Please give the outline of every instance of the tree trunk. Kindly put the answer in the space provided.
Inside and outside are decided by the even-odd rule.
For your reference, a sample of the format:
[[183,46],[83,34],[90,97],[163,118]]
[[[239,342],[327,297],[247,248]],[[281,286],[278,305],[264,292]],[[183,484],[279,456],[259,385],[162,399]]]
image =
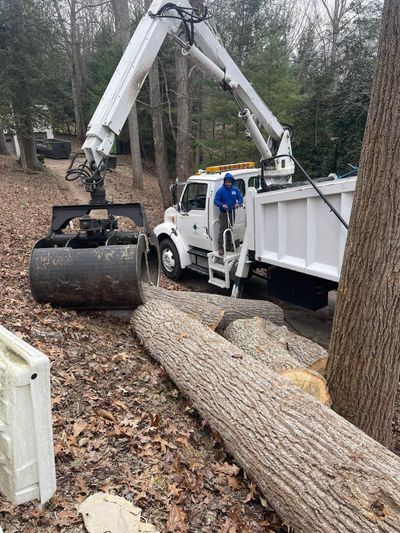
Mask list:
[[[130,140],[130,144],[132,164],[132,171],[133,185],[141,190],[144,188],[143,179],[143,174],[142,161],[140,147],[140,143],[139,128],[136,103],[135,102],[128,116],[128,123]],[[115,17],[115,22],[118,38],[124,52],[128,45],[131,37],[130,28],[130,22],[128,0],[112,0],[112,4]]]
[[25,117],[24,124],[20,127],[17,128],[17,136],[20,147],[21,153],[21,159],[22,165],[25,170],[40,171],[42,167],[41,163],[37,160],[36,146],[33,126],[32,121],[30,117]]
[[195,111],[196,121],[195,127],[196,129],[196,142],[194,152],[194,166],[197,171],[200,167],[202,159],[201,140],[203,137],[203,127],[202,120],[203,106],[203,102],[202,79],[200,74],[195,71],[193,74],[194,78],[193,84],[195,91],[194,90],[195,96],[193,105],[195,106],[194,111]]
[[149,74],[149,80],[150,100],[152,117],[153,137],[157,175],[164,209],[168,208],[171,204],[170,197],[170,187],[168,175],[166,147],[165,149],[164,127],[161,104],[159,74],[157,58],[151,68]]
[[224,336],[227,340],[258,360],[264,363],[272,370],[276,372],[287,369],[296,368],[302,368],[302,365],[290,355],[285,345],[279,341],[269,336],[266,329],[266,321],[259,317],[249,319],[242,319],[233,321],[225,330]]
[[400,530],[400,461],[396,456],[335,413],[298,389],[281,376],[271,371],[217,334],[172,306],[164,302],[150,302],[134,311],[132,323],[138,337],[148,352],[160,362],[183,393],[188,397],[205,420],[223,439],[227,450],[255,481],[265,498],[270,502],[287,525],[300,533],[394,532]]
[[[16,131],[20,149],[20,160],[23,170],[31,170],[36,171],[42,168],[37,158],[33,124],[32,119],[32,107],[31,94],[27,90],[24,82],[26,74],[24,68],[23,64],[19,82],[13,91],[12,100],[12,108]],[[17,40],[23,43],[26,41],[27,33],[24,6],[23,0],[14,0],[10,5],[12,14],[10,22],[12,26],[12,30],[15,35]]]
[[141,154],[140,145],[139,126],[136,102],[132,107],[132,108],[128,116],[128,123],[130,139],[130,145],[132,165],[132,175],[133,185],[139,189],[144,190],[143,173],[142,161]]
[[177,94],[177,120],[176,147],[176,176],[181,181],[185,181],[191,173],[191,139],[190,135],[191,129],[191,112],[190,108],[191,104],[189,96],[189,76],[188,78],[189,63],[188,58],[182,54],[180,47],[175,52],[176,66]]
[[25,172],[27,170],[38,171],[42,169],[42,165],[37,158],[34,130],[31,115],[31,111],[28,105],[27,101],[23,102],[14,100],[13,107],[16,132],[20,150],[20,160],[22,168]]
[[71,71],[71,82],[72,94],[75,122],[75,131],[77,138],[80,143],[84,142],[86,135],[86,124],[84,116],[84,70],[82,62],[82,52],[78,25],[77,24],[77,13],[80,9],[77,5],[77,0],[71,0],[69,4],[70,12],[70,29],[66,24],[61,9],[59,0],[52,0],[57,16],[63,38],[65,43],[65,47],[69,58]]
[[5,138],[4,133],[4,131],[2,123],[0,121],[0,155],[9,155]]
[[70,17],[71,29],[70,33],[71,61],[71,65],[72,71],[71,75],[72,83],[72,89],[77,140],[81,143],[84,142],[86,135],[86,123],[84,115],[84,91],[83,87],[84,83],[84,71],[82,63],[82,52],[79,40],[77,21],[77,12],[78,8],[76,0],[71,0],[70,6]]
[[[283,343],[282,340],[269,335],[267,329],[267,321],[261,318],[257,317],[252,319],[244,319],[236,320],[227,327],[224,333],[224,337],[230,342],[258,361],[262,362],[270,369],[285,376],[290,381],[301,388],[305,392],[310,394],[319,401],[325,405],[330,405],[331,403],[325,379],[318,373],[305,368],[294,358],[290,354],[288,350],[287,343]],[[275,325],[275,328],[283,329]]]
[[[196,292],[166,290],[159,287],[144,285],[144,292],[146,299],[154,299],[168,302],[177,306],[184,311],[202,316],[208,324],[207,315],[209,307],[215,306],[223,311],[223,315],[218,325],[218,331],[222,331],[233,321],[242,318],[251,318],[258,316],[269,320],[279,325],[283,325],[283,310],[271,302],[243,299],[236,299],[219,295]],[[214,319],[211,323],[215,324]]]
[[328,353],[324,348],[307,338],[290,331],[284,326],[279,326],[267,320],[265,324],[265,328],[266,332],[270,338],[280,342],[288,351],[291,356],[295,359],[304,367],[310,367],[319,360],[327,357]]
[[386,0],[384,7],[377,67],[361,156],[360,167],[348,234],[335,314],[327,368],[328,384],[331,392],[334,409],[348,420],[385,445],[390,445],[392,420],[400,367],[400,310],[400,167],[398,163],[400,159],[400,92],[397,87],[400,76],[400,3],[396,0]]

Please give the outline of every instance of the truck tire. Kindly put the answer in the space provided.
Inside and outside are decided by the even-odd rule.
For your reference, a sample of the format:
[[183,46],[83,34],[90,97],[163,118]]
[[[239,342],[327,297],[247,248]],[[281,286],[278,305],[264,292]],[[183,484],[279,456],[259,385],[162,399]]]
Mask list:
[[161,241],[160,246],[161,268],[166,277],[173,280],[178,280],[181,275],[181,265],[178,251],[175,245],[171,239],[167,238]]

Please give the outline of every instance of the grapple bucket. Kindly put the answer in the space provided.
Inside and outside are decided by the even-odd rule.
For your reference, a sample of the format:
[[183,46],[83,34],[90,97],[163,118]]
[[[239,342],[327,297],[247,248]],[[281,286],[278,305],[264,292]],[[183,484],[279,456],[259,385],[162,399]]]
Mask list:
[[[30,280],[32,295],[38,302],[76,309],[123,309],[134,308],[144,302],[142,284],[147,283],[158,285],[160,270],[159,252],[157,240],[153,234],[116,231],[115,222],[112,230],[104,232],[104,223],[102,231],[96,230],[102,221],[94,220],[84,214],[83,218],[84,222],[83,227],[88,229],[82,231],[82,222],[80,232],[75,234],[64,234],[59,229],[51,232],[48,238],[40,240],[36,243],[32,251],[30,267]],[[71,215],[70,209],[79,207],[77,205],[63,208],[53,207],[53,225],[63,212]],[[60,225],[65,226],[65,221]]]

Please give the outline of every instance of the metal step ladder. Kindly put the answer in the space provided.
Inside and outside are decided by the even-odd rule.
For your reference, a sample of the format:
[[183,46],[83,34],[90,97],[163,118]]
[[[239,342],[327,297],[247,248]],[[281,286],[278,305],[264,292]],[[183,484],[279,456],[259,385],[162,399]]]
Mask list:
[[209,277],[209,283],[219,287],[229,289],[231,284],[230,273],[233,267],[237,262],[241,253],[238,250],[233,252],[226,252],[221,257],[217,251],[208,253]]

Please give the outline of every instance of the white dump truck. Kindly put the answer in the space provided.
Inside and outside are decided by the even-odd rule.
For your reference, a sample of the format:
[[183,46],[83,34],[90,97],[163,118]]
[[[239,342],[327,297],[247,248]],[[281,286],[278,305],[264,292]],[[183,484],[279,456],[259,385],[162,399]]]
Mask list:
[[[281,185],[265,192],[260,188],[260,169],[256,169],[254,163],[242,163],[209,168],[190,177],[184,186],[179,202],[165,211],[164,222],[154,229],[160,244],[162,271],[171,279],[178,280],[184,268],[207,275],[211,284],[228,289],[232,287],[233,296],[239,296],[245,280],[260,269],[266,274],[269,291],[272,295],[312,309],[317,309],[326,305],[328,292],[336,287],[339,280],[347,229],[329,208],[315,189],[307,182]],[[233,251],[227,251],[224,238],[224,253],[221,257],[218,252],[219,210],[214,204],[215,193],[222,184],[224,175],[228,171],[234,176],[236,185],[244,197],[243,207],[237,208],[234,225],[231,230],[236,244]],[[319,190],[347,223],[349,219],[357,177],[338,179],[332,178],[318,183]]]

